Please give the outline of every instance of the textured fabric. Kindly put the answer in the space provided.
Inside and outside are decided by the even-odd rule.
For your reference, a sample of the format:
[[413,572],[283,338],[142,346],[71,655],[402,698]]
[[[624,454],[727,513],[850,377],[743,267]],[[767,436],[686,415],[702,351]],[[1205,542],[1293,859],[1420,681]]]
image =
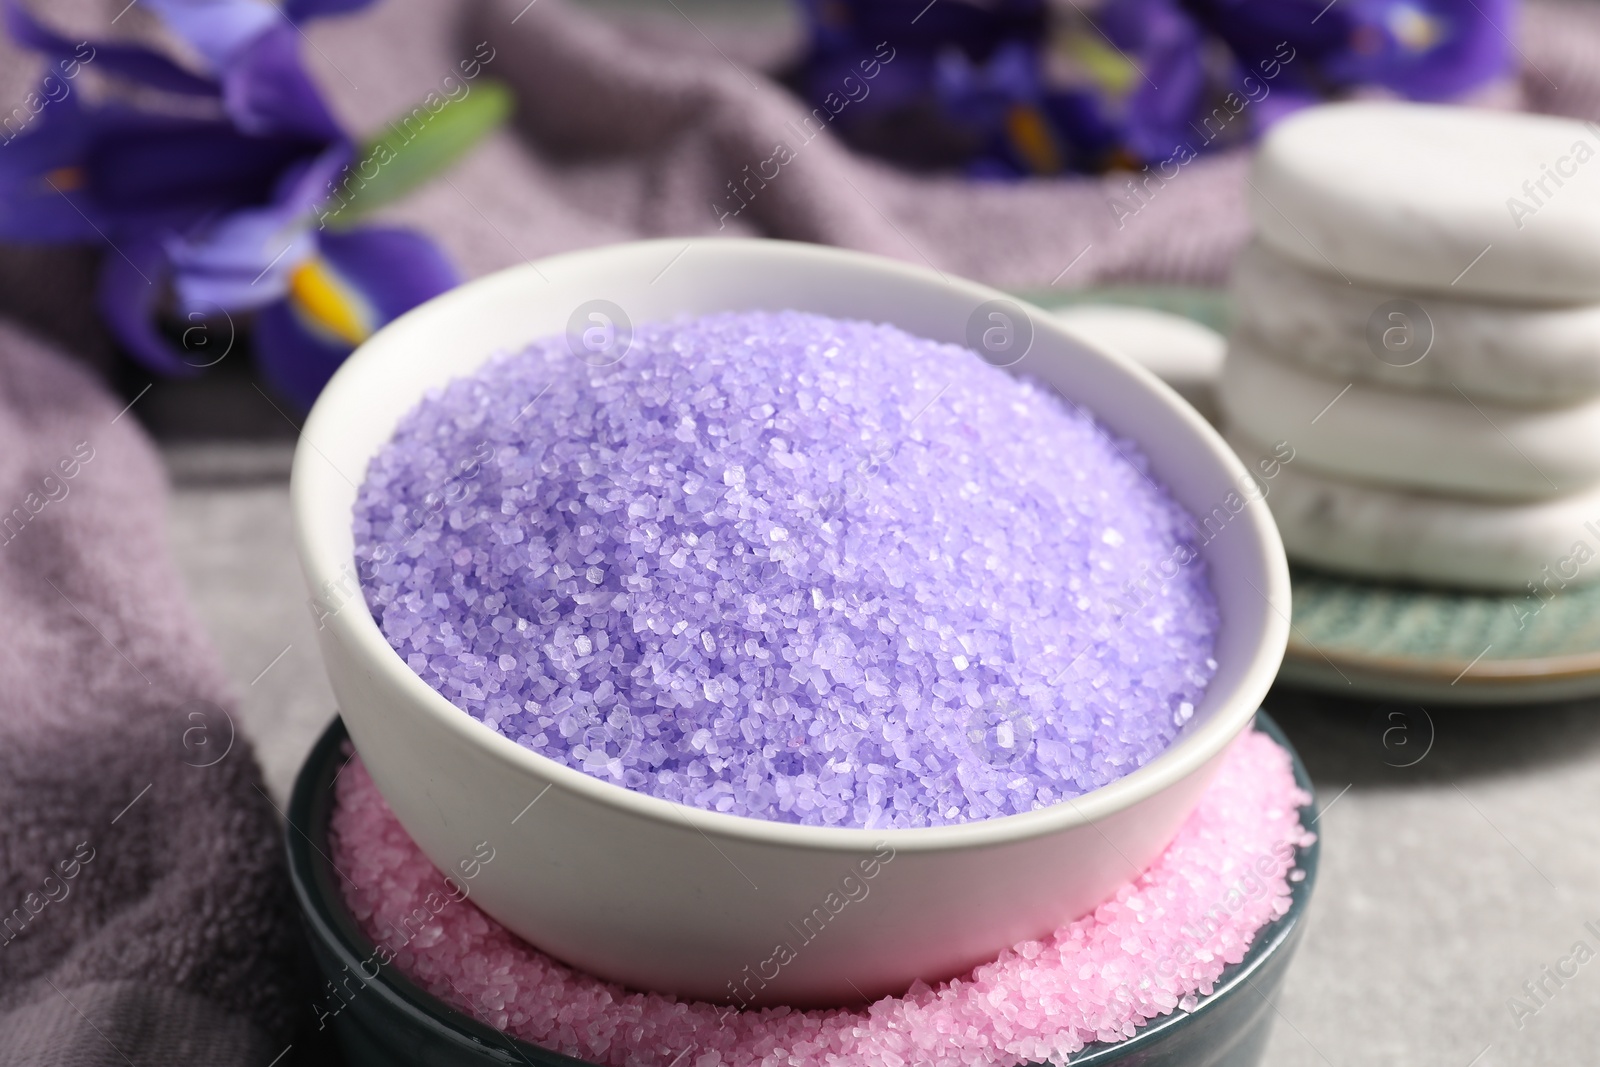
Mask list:
[[[176,1057],[183,1047],[277,1053],[289,1039],[293,919],[275,818],[246,742],[231,729],[229,686],[195,619],[168,553],[165,528],[166,487],[158,458],[132,418],[86,372],[10,327],[0,327],[0,675],[0,951],[0,1064],[38,1062],[85,1064],[247,1062]],[[185,1003],[190,997],[207,1003],[183,1015],[204,1029],[176,1044],[147,1014]],[[31,1057],[29,1048],[55,1048],[60,1060]]]
[[173,987],[133,981],[96,982],[48,993],[44,1000],[20,1006],[0,1017],[0,1067],[82,1067],[106,1063],[235,1065],[265,1062],[283,1049],[268,1042],[262,1032],[243,1018],[227,1012],[211,1000]]

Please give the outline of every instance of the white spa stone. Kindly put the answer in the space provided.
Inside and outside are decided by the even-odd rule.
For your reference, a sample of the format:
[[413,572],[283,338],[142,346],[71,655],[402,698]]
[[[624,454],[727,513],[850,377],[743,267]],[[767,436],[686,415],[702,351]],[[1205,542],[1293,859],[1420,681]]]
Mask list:
[[1573,120],[1517,113],[1394,102],[1354,102],[1309,108],[1277,125],[1264,139],[1250,176],[1249,207],[1262,241],[1293,259],[1358,283],[1545,304],[1600,302],[1600,128]]
[[1304,465],[1353,480],[1441,493],[1504,499],[1540,499],[1568,494],[1600,481],[1600,398],[1558,408],[1532,409],[1472,400],[1460,394],[1426,393],[1322,376],[1267,356],[1239,335],[1231,343],[1217,392],[1225,424],[1257,440],[1290,442]]
[[1216,421],[1214,388],[1223,363],[1227,341],[1221,334],[1190,318],[1153,309],[1109,304],[1087,304],[1058,309],[1055,315],[1070,334],[1089,345],[1119,351],[1161,378],[1211,421]]
[[[1477,501],[1360,484],[1325,476],[1300,463],[1299,458],[1279,466],[1277,476],[1261,483],[1291,559],[1362,577],[1405,580],[1479,590],[1525,590],[1530,581],[1540,586],[1548,577],[1566,585],[1600,578],[1600,563],[1593,562],[1600,539],[1600,487],[1591,487],[1572,494],[1535,502]],[[1227,437],[1248,467],[1273,456],[1273,451],[1235,432]]]
[[1250,336],[1261,348],[1325,375],[1376,382],[1403,388],[1453,392],[1455,387],[1477,399],[1529,406],[1561,405],[1600,393],[1600,303],[1553,307],[1505,304],[1421,294],[1345,282],[1329,272],[1310,269],[1257,243],[1248,247],[1237,260],[1231,282],[1235,329]]

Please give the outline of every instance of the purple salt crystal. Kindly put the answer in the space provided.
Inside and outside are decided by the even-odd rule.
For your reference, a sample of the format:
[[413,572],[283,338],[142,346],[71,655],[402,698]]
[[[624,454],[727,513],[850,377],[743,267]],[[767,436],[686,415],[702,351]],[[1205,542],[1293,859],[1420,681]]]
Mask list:
[[1171,744],[1211,680],[1218,611],[1194,547],[1194,522],[1149,475],[1143,455],[1054,394],[988,365],[965,347],[926,341],[889,326],[790,312],[740,312],[638,327],[625,359],[603,367],[574,358],[563,336],[533,343],[425,396],[371,463],[355,509],[356,551],[367,601],[387,639],[412,668],[456,706],[529,749],[609,782],[709,810],[815,825],[902,828],[956,823],[1033,810],[1090,791],[1140,767]]

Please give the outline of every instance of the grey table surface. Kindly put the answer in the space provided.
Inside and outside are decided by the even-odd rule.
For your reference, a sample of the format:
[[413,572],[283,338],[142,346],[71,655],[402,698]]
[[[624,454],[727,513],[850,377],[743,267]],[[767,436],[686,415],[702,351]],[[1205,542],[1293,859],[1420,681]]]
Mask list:
[[[1305,758],[1317,783],[1324,856],[1306,934],[1286,987],[1271,1006],[1278,1019],[1266,1063],[1272,1067],[1385,1064],[1449,1067],[1600,1063],[1600,806],[1600,702],[1476,709],[1382,705],[1276,690],[1267,703]],[[246,444],[174,444],[163,447],[174,482],[170,529],[175,553],[194,599],[240,695],[240,728],[252,739],[271,791],[282,800],[313,741],[336,712],[323,672],[291,538],[286,477],[292,441]],[[1406,724],[1405,748],[1383,733],[1398,722]]]

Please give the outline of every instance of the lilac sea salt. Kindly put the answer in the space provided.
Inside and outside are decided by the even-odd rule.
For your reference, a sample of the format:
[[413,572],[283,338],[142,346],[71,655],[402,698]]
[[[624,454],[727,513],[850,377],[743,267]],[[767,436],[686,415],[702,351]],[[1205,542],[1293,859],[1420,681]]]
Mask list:
[[705,809],[813,825],[914,828],[1024,812],[1092,790],[1141,766],[1171,743],[1210,681],[1217,609],[1192,543],[1195,524],[1153,479],[1141,454],[1061,398],[988,365],[968,349],[914,337],[892,327],[791,312],[746,312],[639,327],[624,358],[606,367],[576,358],[564,336],[495,359],[423,398],[372,462],[355,507],[356,552],[367,602],[387,639],[409,666],[456,706],[522,746],[611,783]]

